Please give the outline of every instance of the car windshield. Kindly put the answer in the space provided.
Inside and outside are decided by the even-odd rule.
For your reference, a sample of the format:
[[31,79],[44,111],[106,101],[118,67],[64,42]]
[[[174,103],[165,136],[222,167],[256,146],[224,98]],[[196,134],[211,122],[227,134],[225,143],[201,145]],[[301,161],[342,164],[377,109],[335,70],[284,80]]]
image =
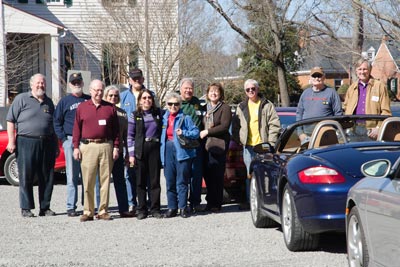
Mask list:
[[[310,119],[298,122],[292,125],[283,133],[279,142],[277,145],[277,151],[295,153],[307,149],[326,147],[332,145],[356,142],[365,142],[376,141],[368,136],[371,129],[384,126],[387,132],[390,132],[390,138],[389,134],[381,133],[378,136],[379,141],[395,141],[395,137],[397,130],[400,138],[400,118],[392,118],[391,124],[383,124],[384,120],[388,117],[384,116],[367,116],[342,116]],[[388,138],[385,140],[382,138]]]

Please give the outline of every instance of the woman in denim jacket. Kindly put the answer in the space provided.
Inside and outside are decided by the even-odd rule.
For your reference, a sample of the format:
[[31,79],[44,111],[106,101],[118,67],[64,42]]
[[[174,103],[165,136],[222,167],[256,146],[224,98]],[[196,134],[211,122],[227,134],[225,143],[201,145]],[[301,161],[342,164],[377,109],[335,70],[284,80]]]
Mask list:
[[[178,94],[174,93],[170,93],[166,97],[167,110],[163,117],[163,122],[161,140],[161,160],[164,167],[164,175],[166,179],[168,210],[165,215],[166,218],[175,217],[178,213],[178,207],[179,209],[179,215],[185,219],[189,216],[187,208],[188,188],[189,179],[191,176],[191,166],[192,160],[196,155],[195,149],[188,149],[182,148],[177,138],[177,135],[183,135],[188,138],[195,139],[199,138],[199,129],[193,122],[190,116],[184,116],[180,108],[182,100]],[[179,126],[182,119],[183,119],[181,126]]]

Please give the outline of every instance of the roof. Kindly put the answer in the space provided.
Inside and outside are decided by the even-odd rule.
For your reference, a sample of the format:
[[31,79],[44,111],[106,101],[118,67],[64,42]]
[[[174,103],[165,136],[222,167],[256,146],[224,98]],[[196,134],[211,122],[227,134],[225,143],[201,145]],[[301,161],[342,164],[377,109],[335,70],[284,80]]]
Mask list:
[[[312,67],[319,66],[323,68],[326,73],[348,73],[344,66],[351,66],[351,59],[350,52],[343,53],[336,56],[335,58],[327,56],[322,49],[312,53],[309,55],[304,56],[302,66],[294,73],[301,74],[309,74],[309,72]],[[393,58],[399,67],[400,65],[400,42],[389,39],[385,42]],[[382,43],[382,36],[373,38],[365,39],[363,45],[363,52],[368,51],[372,46],[374,50],[375,48],[375,53],[377,53],[379,48]],[[342,64],[338,63],[342,61]]]

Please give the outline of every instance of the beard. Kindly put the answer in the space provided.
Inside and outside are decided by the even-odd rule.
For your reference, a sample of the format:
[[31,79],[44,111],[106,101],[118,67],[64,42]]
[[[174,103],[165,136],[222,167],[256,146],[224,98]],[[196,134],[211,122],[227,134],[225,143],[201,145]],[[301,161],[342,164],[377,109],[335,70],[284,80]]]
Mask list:
[[38,89],[37,91],[36,89],[35,96],[40,97],[41,97],[45,94],[45,90],[41,89]]
[[83,88],[81,87],[73,87],[72,89],[71,87],[71,92],[74,94],[78,94],[82,93]]

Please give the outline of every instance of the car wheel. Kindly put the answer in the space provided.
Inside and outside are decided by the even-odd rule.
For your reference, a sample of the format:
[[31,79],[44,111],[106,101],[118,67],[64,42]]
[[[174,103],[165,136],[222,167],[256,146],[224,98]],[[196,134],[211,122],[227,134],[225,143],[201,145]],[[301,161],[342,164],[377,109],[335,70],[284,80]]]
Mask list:
[[305,232],[299,220],[297,212],[295,207],[293,195],[287,183],[284,189],[282,202],[281,213],[281,221],[282,229],[286,246],[291,251],[309,250],[313,250],[317,248],[319,240],[319,235]]
[[261,193],[256,180],[253,173],[253,176],[250,181],[250,210],[252,218],[253,223],[256,228],[264,228],[274,226],[276,225],[276,222],[262,214],[261,205],[261,201],[260,197]]
[[348,217],[347,224],[347,237],[346,241],[347,245],[348,259],[349,265],[350,267],[363,266],[368,266],[369,262],[369,256],[368,249],[365,238],[364,231],[360,218],[357,207],[353,207]]
[[18,168],[15,154],[13,152],[6,160],[4,166],[4,172],[6,179],[10,184],[15,186],[19,186]]

